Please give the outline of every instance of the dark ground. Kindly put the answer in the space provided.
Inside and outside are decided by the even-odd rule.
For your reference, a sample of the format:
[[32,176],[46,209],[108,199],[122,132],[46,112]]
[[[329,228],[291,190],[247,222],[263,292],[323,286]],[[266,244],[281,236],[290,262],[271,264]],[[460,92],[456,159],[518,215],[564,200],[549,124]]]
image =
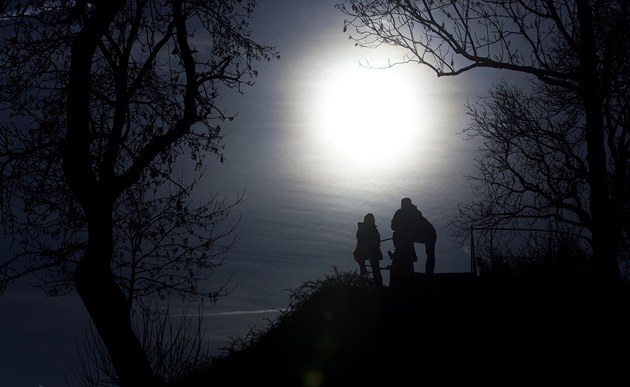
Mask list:
[[628,286],[595,284],[588,280],[502,277],[473,277],[468,274],[435,274],[430,278],[418,273],[408,288],[399,291],[386,287],[379,292],[355,275],[340,274],[298,291],[290,311],[243,349],[213,360],[209,366],[191,373],[176,386],[393,386],[469,384],[488,383],[506,385],[536,384],[627,385],[630,374],[630,301]]

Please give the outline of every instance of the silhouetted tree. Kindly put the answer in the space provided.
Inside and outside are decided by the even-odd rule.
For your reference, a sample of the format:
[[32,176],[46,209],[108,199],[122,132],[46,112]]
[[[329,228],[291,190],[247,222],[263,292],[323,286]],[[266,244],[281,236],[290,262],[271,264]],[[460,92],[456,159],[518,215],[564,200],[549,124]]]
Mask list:
[[468,204],[460,204],[460,214],[452,220],[458,231],[458,239],[463,242],[469,234],[471,225],[489,231],[507,225],[532,229],[545,228],[556,235],[558,242],[567,235],[581,235],[589,244],[592,240],[582,231],[590,229],[588,195],[588,179],[584,133],[580,115],[547,87],[537,87],[531,95],[516,87],[503,82],[490,89],[490,94],[467,106],[471,122],[463,131],[470,139],[478,139],[477,174],[469,177],[474,181],[475,200]]
[[562,99],[567,108],[567,115],[575,115],[576,130],[582,130],[585,161],[585,197],[589,198],[579,220],[591,233],[595,275],[602,279],[620,279],[618,252],[624,244],[623,233],[627,223],[628,167],[629,92],[627,79],[629,75],[630,7],[625,0],[604,1],[592,0],[578,0],[571,2],[524,0],[510,1],[477,1],[347,0],[336,6],[350,18],[343,28],[354,27],[352,38],[358,45],[370,47],[389,44],[404,48],[407,54],[397,63],[416,63],[429,67],[439,76],[453,76],[477,68],[491,68],[511,70],[534,77],[538,82],[556,90],[554,96]]
[[[134,299],[150,294],[174,291],[182,295],[199,295],[197,270],[214,268],[213,258],[234,241],[218,246],[218,240],[231,234],[230,226],[218,227],[232,205],[212,199],[198,206],[191,199],[191,190],[202,174],[205,155],[214,154],[222,161],[221,121],[233,118],[218,105],[219,94],[251,84],[256,73],[251,64],[278,57],[274,49],[252,41],[248,24],[256,2],[231,0],[43,1],[10,1],[1,3],[0,35],[3,49],[0,53],[0,104],[3,116],[0,140],[0,202],[3,225],[11,240],[14,254],[0,264],[0,290],[15,279],[31,274],[41,276],[39,285],[55,295],[77,290],[103,342],[122,386],[156,385],[160,384],[133,329],[131,315]],[[191,172],[186,179],[173,178],[176,166]],[[192,158],[192,162],[181,159],[184,154]]]
[[[206,340],[203,316],[203,304],[194,310],[190,309],[190,304],[182,310],[182,313],[173,315],[169,306],[161,303],[152,304],[153,308],[145,307],[134,310],[132,320],[142,346],[147,354],[148,360],[157,376],[167,384],[196,368],[204,366],[210,363],[210,358],[208,344]],[[82,386],[97,387],[118,385],[118,379],[116,371],[98,333],[91,326],[79,350],[81,360],[76,372],[75,377]]]
[[175,293],[185,301],[191,301],[201,296],[212,301],[228,294],[230,290],[227,283],[216,285],[216,289],[210,292],[199,287],[200,282],[207,280],[217,266],[223,265],[222,257],[238,240],[234,234],[236,225],[230,224],[229,215],[231,209],[243,201],[243,193],[232,203],[214,196],[198,205],[193,205],[188,198],[198,180],[188,185],[171,184],[169,192],[158,196],[151,192],[135,192],[128,190],[116,211],[114,232],[117,243],[112,262],[113,271],[117,282],[131,303],[137,303],[139,307],[145,308],[144,299],[151,301],[156,297],[163,299]]

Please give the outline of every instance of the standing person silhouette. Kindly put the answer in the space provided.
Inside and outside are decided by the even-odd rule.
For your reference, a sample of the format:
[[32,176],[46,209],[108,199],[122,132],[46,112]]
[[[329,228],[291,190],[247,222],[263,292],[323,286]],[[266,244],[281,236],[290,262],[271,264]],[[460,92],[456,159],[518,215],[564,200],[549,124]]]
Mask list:
[[425,274],[433,274],[435,267],[435,248],[437,236],[436,230],[433,226],[422,214],[412,202],[410,198],[403,198],[401,201],[401,207],[395,213],[391,223],[391,227],[394,232],[393,239],[395,250],[394,257],[399,258],[404,265],[411,265],[405,269],[413,274],[413,262],[417,261],[414,243],[424,243],[427,257],[425,268]]
[[358,222],[358,229],[356,234],[357,244],[354,253],[354,257],[359,265],[361,275],[367,275],[367,269],[365,263],[366,258],[369,262],[372,269],[372,275],[374,282],[376,288],[382,288],[383,284],[379,261],[383,259],[380,242],[381,237],[376,225],[375,218],[371,212],[364,216],[363,222]]

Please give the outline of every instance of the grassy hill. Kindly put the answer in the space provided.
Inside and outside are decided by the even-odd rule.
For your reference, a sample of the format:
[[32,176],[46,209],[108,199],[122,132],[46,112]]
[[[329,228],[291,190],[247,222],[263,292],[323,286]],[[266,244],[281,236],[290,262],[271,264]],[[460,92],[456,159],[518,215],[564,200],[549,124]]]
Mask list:
[[176,386],[385,386],[464,383],[496,381],[504,385],[520,384],[526,380],[539,384],[560,381],[564,384],[573,378],[585,383],[587,377],[596,377],[599,385],[606,385],[605,380],[627,379],[630,328],[628,287],[624,285],[603,286],[584,279],[502,276],[473,277],[468,274],[436,274],[430,277],[418,274],[402,289],[373,289],[371,282],[353,273],[336,273],[326,278],[306,283],[292,294],[288,311],[240,348],[213,360],[208,366],[194,371],[178,382]]

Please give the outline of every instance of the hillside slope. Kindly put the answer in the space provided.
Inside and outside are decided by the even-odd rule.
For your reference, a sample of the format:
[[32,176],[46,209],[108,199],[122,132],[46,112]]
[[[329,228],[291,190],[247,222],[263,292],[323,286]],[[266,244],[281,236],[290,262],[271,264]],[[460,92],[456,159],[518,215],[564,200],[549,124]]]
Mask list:
[[536,278],[474,278],[466,274],[436,274],[431,277],[416,275],[408,288],[397,291],[387,288],[376,292],[370,283],[351,273],[338,273],[326,279],[309,283],[295,293],[288,312],[243,349],[214,360],[207,368],[196,370],[179,382],[177,386],[237,386],[258,385],[289,386],[328,386],[415,385],[428,380],[437,385],[457,381],[535,381],[544,376],[546,382],[596,376],[600,382],[627,376],[629,341],[628,291],[626,286],[604,289],[587,281],[553,281]]

